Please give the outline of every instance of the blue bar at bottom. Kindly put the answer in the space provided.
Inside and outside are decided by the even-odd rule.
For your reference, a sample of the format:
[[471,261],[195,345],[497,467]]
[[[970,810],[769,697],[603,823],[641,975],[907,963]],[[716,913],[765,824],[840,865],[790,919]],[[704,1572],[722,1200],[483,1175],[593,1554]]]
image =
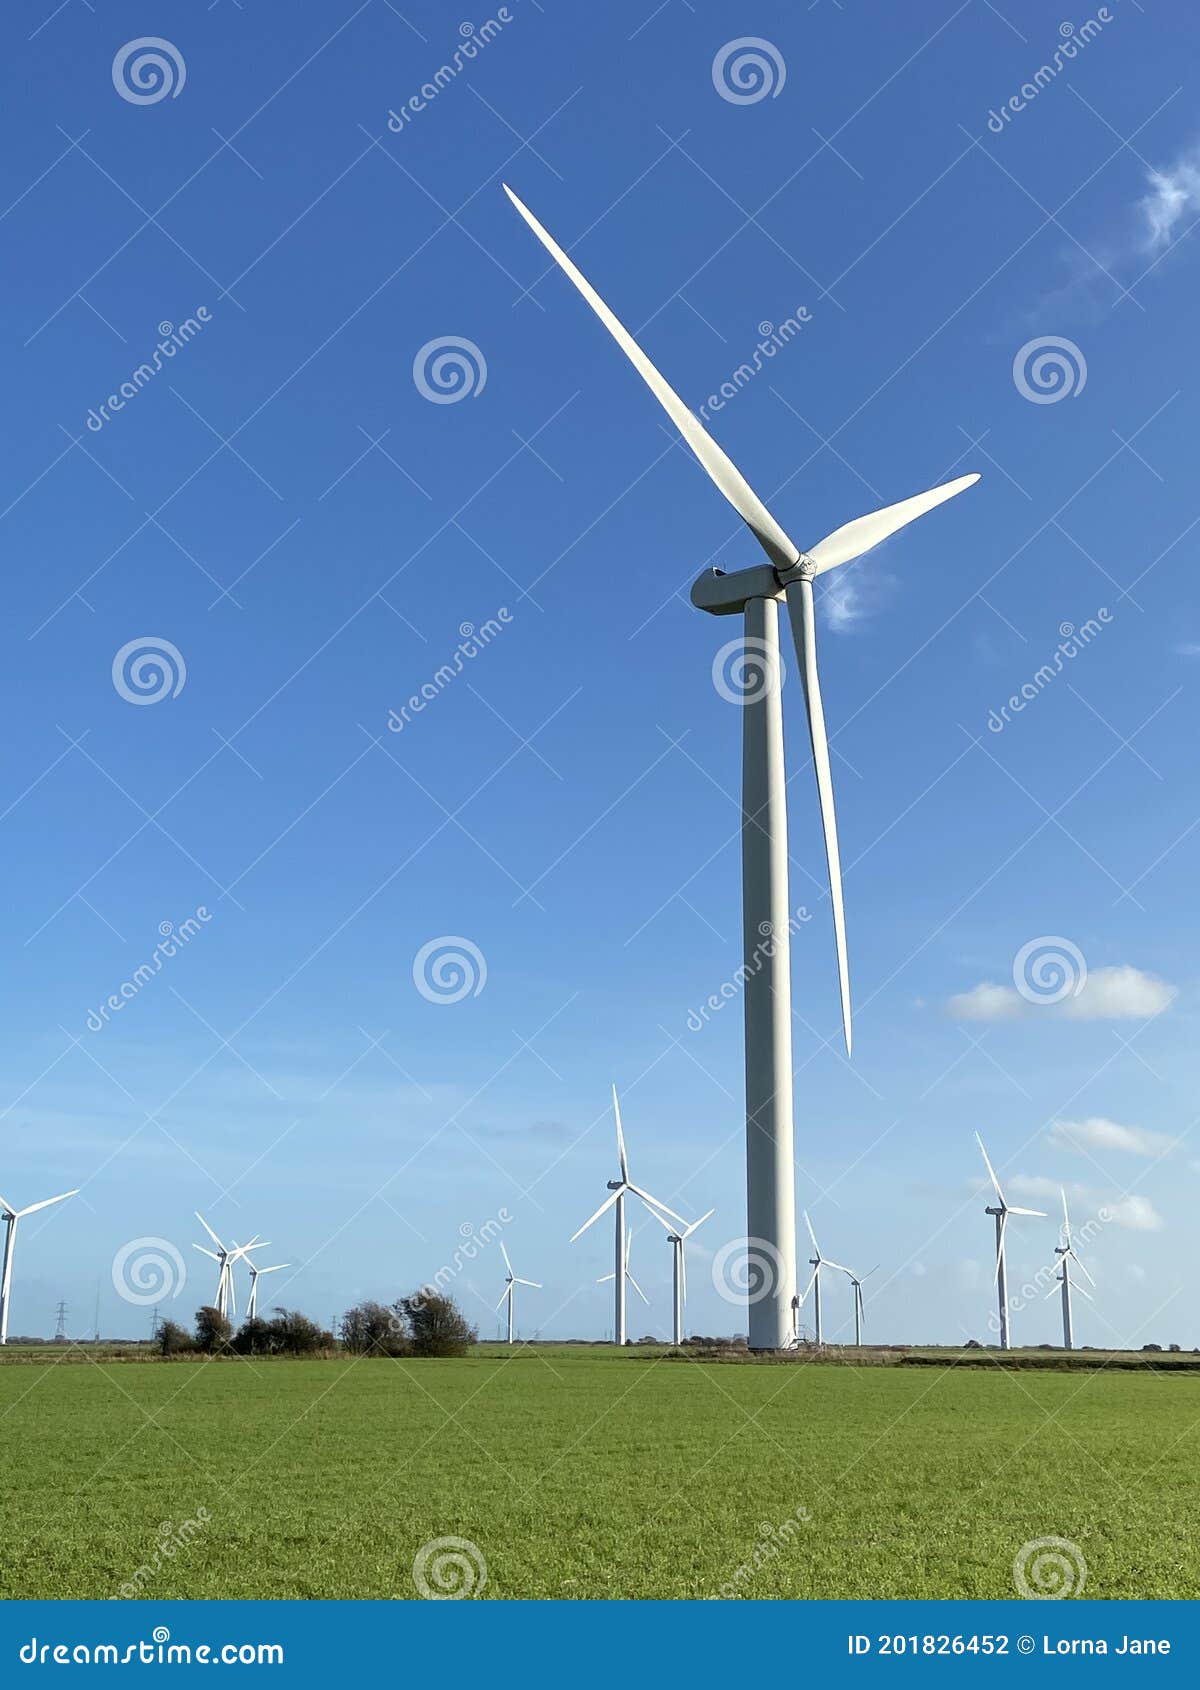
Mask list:
[[264,1674],[276,1685],[330,1684],[331,1674],[392,1681],[420,1670],[443,1678],[486,1672],[488,1683],[605,1685],[618,1677],[640,1682],[686,1666],[688,1685],[729,1687],[731,1677],[758,1669],[798,1677],[832,1665],[853,1681],[898,1680],[917,1673],[1013,1675],[1014,1682],[1133,1668],[1148,1683],[1187,1672],[1194,1683],[1200,1636],[1200,1603],[1163,1601],[843,1602],[524,1602],[435,1600],[386,1602],[215,1601],[161,1602],[15,1601],[0,1605],[0,1679],[9,1685],[50,1672],[68,1680],[74,1667],[85,1679],[120,1672],[184,1675],[215,1665],[236,1674]]

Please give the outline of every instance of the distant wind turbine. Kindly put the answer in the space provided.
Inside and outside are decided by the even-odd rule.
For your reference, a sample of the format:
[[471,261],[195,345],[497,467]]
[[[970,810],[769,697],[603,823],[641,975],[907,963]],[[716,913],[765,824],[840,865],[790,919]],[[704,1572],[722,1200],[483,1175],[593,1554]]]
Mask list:
[[855,1333],[854,1343],[856,1347],[861,1347],[864,1316],[863,1284],[865,1279],[878,1270],[876,1266],[861,1278],[847,1268],[842,1269],[850,1280],[853,1289]]
[[238,1246],[234,1241],[232,1249],[226,1247],[199,1212],[194,1213],[216,1246],[216,1252],[200,1245],[193,1245],[196,1249],[218,1263],[219,1270],[215,1306],[220,1314],[227,1318],[231,1313],[236,1315],[236,1295],[232,1265],[239,1259],[248,1259],[249,1251],[267,1247],[267,1241],[259,1242],[257,1234],[248,1244]]
[[[1072,1289],[1076,1290],[1088,1300],[1093,1300],[1082,1284],[1073,1284],[1069,1275],[1069,1262],[1073,1260],[1090,1283],[1095,1287],[1095,1281],[1075,1250],[1071,1238],[1065,1188],[1062,1192],[1063,1216],[1062,1243],[1055,1247],[1055,1254],[1061,1259],[1061,1279],[1056,1281],[1061,1287],[1063,1326],[1063,1347],[1067,1350],[1073,1349],[1073,1332],[1071,1302]],[[1054,1295],[1053,1287],[1047,1296]]]
[[1000,1348],[1009,1349],[1009,1309],[1008,1305],[1005,1245],[1006,1226],[1009,1215],[1017,1215],[1044,1218],[1044,1212],[1006,1204],[1001,1188],[980,1136],[976,1131],[976,1138],[996,1195],[997,1203],[986,1207],[985,1212],[995,1218],[996,1256],[995,1280],[997,1285],[1000,1329]]
[[673,1266],[673,1344],[678,1347],[683,1343],[683,1311],[686,1298],[685,1242],[716,1210],[710,1209],[697,1220],[676,1230],[664,1216],[653,1210],[655,1216],[666,1229],[672,1250]]
[[636,1195],[653,1212],[661,1212],[682,1225],[686,1224],[679,1215],[630,1180],[626,1147],[622,1127],[618,1096],[613,1085],[613,1101],[620,1172],[620,1178],[606,1182],[611,1194],[572,1236],[569,1242],[574,1242],[610,1208],[614,1207],[614,1273],[603,1277],[598,1283],[611,1279],[615,1280],[614,1303],[614,1343],[620,1346],[626,1342],[626,1295],[625,1288],[628,1247],[626,1233],[625,1198],[627,1194]]
[[519,1284],[538,1289],[544,1288],[541,1284],[515,1275],[511,1262],[502,1239],[499,1246],[504,1259],[506,1270],[505,1290],[497,1306],[497,1310],[507,1302],[507,1336],[506,1341],[510,1346],[515,1340],[515,1286]]
[[816,1344],[820,1345],[823,1340],[820,1272],[823,1267],[832,1268],[844,1273],[851,1277],[850,1270],[840,1264],[822,1256],[808,1212],[804,1211],[804,1218],[812,1243],[814,1254],[810,1261],[813,1271],[808,1286],[800,1299],[802,1304],[812,1291],[814,1306],[814,1327]]
[[3,1256],[3,1266],[0,1272],[0,1345],[7,1344],[12,1268],[18,1222],[23,1218],[77,1194],[79,1187],[69,1191],[20,1209],[16,1209],[0,1196],[0,1217],[5,1221],[5,1238]]
[[[268,1267],[259,1267],[247,1255],[246,1260],[250,1278],[250,1288],[246,1310],[246,1320],[253,1320],[257,1314],[258,1279],[262,1275],[284,1270],[293,1264],[278,1264]],[[262,1246],[253,1245],[246,1248],[257,1248]]]

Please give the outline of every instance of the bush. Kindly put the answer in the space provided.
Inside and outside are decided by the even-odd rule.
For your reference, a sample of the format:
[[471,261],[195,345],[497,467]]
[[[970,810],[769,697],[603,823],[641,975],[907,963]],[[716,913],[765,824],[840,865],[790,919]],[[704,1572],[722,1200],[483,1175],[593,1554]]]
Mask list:
[[333,1335],[301,1313],[279,1308],[271,1321],[262,1323],[266,1330],[268,1353],[283,1353],[293,1355],[305,1355],[333,1348],[334,1342]]
[[411,1353],[404,1317],[395,1310],[373,1301],[367,1301],[349,1310],[343,1315],[340,1325],[341,1342],[346,1349],[356,1354],[395,1357]]
[[256,1316],[246,1320],[232,1340],[231,1347],[234,1353],[241,1355],[258,1355],[271,1353],[271,1324],[260,1317]]
[[411,1352],[414,1356],[433,1357],[463,1356],[477,1340],[476,1330],[470,1326],[452,1298],[439,1294],[428,1295],[419,1292],[410,1297],[402,1299],[395,1305],[395,1311],[407,1328]]
[[206,1354],[214,1354],[229,1347],[232,1331],[229,1320],[214,1307],[205,1305],[196,1311],[194,1348]]
[[161,1356],[170,1356],[190,1352],[193,1348],[193,1340],[184,1328],[175,1322],[163,1320],[153,1338],[154,1347]]

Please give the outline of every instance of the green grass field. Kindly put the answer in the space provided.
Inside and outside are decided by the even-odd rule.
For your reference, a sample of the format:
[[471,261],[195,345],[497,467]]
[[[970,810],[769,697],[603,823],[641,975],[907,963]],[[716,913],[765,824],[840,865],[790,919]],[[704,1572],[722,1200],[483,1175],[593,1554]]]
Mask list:
[[[733,1589],[745,1597],[1011,1597],[1013,1559],[1027,1541],[1056,1535],[1078,1546],[1087,1564],[1089,1597],[1200,1597],[1200,1563],[1189,1540],[1200,1505],[1200,1377],[1162,1374],[880,1367],[713,1365],[588,1349],[550,1349],[440,1361],[19,1364],[0,1366],[0,1432],[4,1453],[5,1524],[0,1536],[0,1597],[105,1597],[139,1577],[143,1597],[413,1597],[413,1556],[431,1538],[469,1538],[487,1562],[486,1597],[704,1597]],[[153,1566],[161,1526],[200,1521],[194,1536]]]

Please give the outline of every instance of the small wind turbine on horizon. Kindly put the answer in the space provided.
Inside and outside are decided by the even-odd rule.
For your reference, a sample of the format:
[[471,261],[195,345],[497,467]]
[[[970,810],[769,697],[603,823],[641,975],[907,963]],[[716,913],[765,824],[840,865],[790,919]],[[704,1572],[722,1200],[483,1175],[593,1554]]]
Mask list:
[[801,1306],[811,1291],[813,1295],[814,1307],[814,1324],[815,1340],[818,1346],[823,1342],[820,1272],[823,1267],[835,1269],[853,1278],[850,1270],[838,1263],[822,1256],[809,1215],[805,1210],[804,1219],[812,1243],[814,1254],[810,1261],[813,1271],[808,1285],[800,1300]]
[[[1095,1287],[1095,1281],[1077,1253],[1071,1239],[1069,1217],[1065,1189],[1062,1189],[1063,1220],[1062,1243],[1055,1247],[1055,1254],[1059,1257],[1061,1266],[1061,1279],[1055,1281],[1061,1286],[1063,1325],[1063,1347],[1067,1350],[1073,1349],[1073,1332],[1071,1302],[1072,1289],[1077,1290],[1089,1301],[1093,1300],[1082,1284],[1073,1284],[1069,1275],[1068,1262],[1073,1260],[1090,1283]],[[1053,1287],[1047,1296],[1054,1295]]]
[[500,1246],[506,1269],[505,1291],[496,1307],[498,1311],[507,1300],[507,1333],[506,1342],[511,1346],[515,1341],[515,1285],[519,1284],[538,1289],[544,1288],[540,1282],[534,1282],[515,1275],[508,1253],[502,1240]]
[[215,1305],[217,1311],[225,1318],[237,1313],[233,1266],[240,1259],[247,1259],[251,1250],[265,1248],[268,1241],[259,1241],[257,1234],[246,1245],[239,1245],[234,1241],[232,1248],[227,1248],[199,1212],[194,1213],[216,1246],[215,1251],[197,1244],[192,1246],[219,1264],[219,1269]]
[[790,941],[785,759],[780,695],[779,606],[786,605],[798,658],[824,836],[845,1043],[851,1051],[851,1005],[840,862],[828,741],[818,676],[813,582],[817,575],[858,558],[911,522],[976,483],[979,475],[969,474],[846,523],[802,552],[722,450],[531,211],[505,186],[510,202],[626,355],[715,485],[742,518],[766,554],[766,563],[729,574],[709,568],[692,586],[692,604],[716,616],[742,616],[744,629],[743,665],[757,677],[743,695],[742,842],[747,1193],[747,1235],[763,1242],[779,1266],[768,1293],[749,1305],[749,1346],[756,1350],[783,1350],[794,1340],[798,1281],[794,1194]]
[[686,1298],[686,1271],[684,1246],[687,1240],[716,1210],[710,1209],[697,1220],[676,1230],[666,1218],[656,1210],[652,1212],[668,1232],[668,1241],[672,1248],[673,1272],[673,1344],[677,1347],[683,1343],[683,1311]]
[[[255,1319],[257,1312],[257,1302],[258,1282],[259,1276],[283,1270],[293,1265],[288,1263],[275,1265],[268,1267],[259,1267],[247,1254],[245,1258],[250,1278],[250,1288],[246,1310],[246,1320]],[[252,1245],[245,1248],[257,1248],[262,1246]]]
[[976,1138],[997,1198],[997,1205],[988,1205],[984,1211],[995,1219],[996,1250],[995,1280],[997,1285],[1000,1329],[1000,1348],[1009,1349],[1009,1310],[1008,1306],[1005,1243],[1007,1219],[1012,1214],[1032,1217],[1045,1218],[1044,1212],[1007,1204],[980,1135],[976,1132]]
[[0,1345],[7,1344],[12,1269],[18,1223],[22,1219],[42,1209],[49,1207],[77,1194],[80,1187],[19,1209],[9,1204],[4,1198],[0,1197],[0,1217],[5,1221],[5,1235],[2,1270],[0,1270]]
[[[617,1092],[614,1084],[612,1091],[620,1173],[619,1179],[607,1181],[610,1196],[569,1239],[572,1244],[610,1208],[614,1207],[614,1272],[599,1279],[597,1284],[614,1279],[614,1343],[619,1346],[624,1344],[626,1337],[626,1301],[625,1286],[628,1258],[628,1242],[626,1234],[625,1199],[627,1194],[634,1194],[654,1213],[661,1212],[682,1225],[686,1224],[679,1215],[630,1180],[626,1147],[622,1126]],[[644,1293],[632,1282],[645,1302]]]

